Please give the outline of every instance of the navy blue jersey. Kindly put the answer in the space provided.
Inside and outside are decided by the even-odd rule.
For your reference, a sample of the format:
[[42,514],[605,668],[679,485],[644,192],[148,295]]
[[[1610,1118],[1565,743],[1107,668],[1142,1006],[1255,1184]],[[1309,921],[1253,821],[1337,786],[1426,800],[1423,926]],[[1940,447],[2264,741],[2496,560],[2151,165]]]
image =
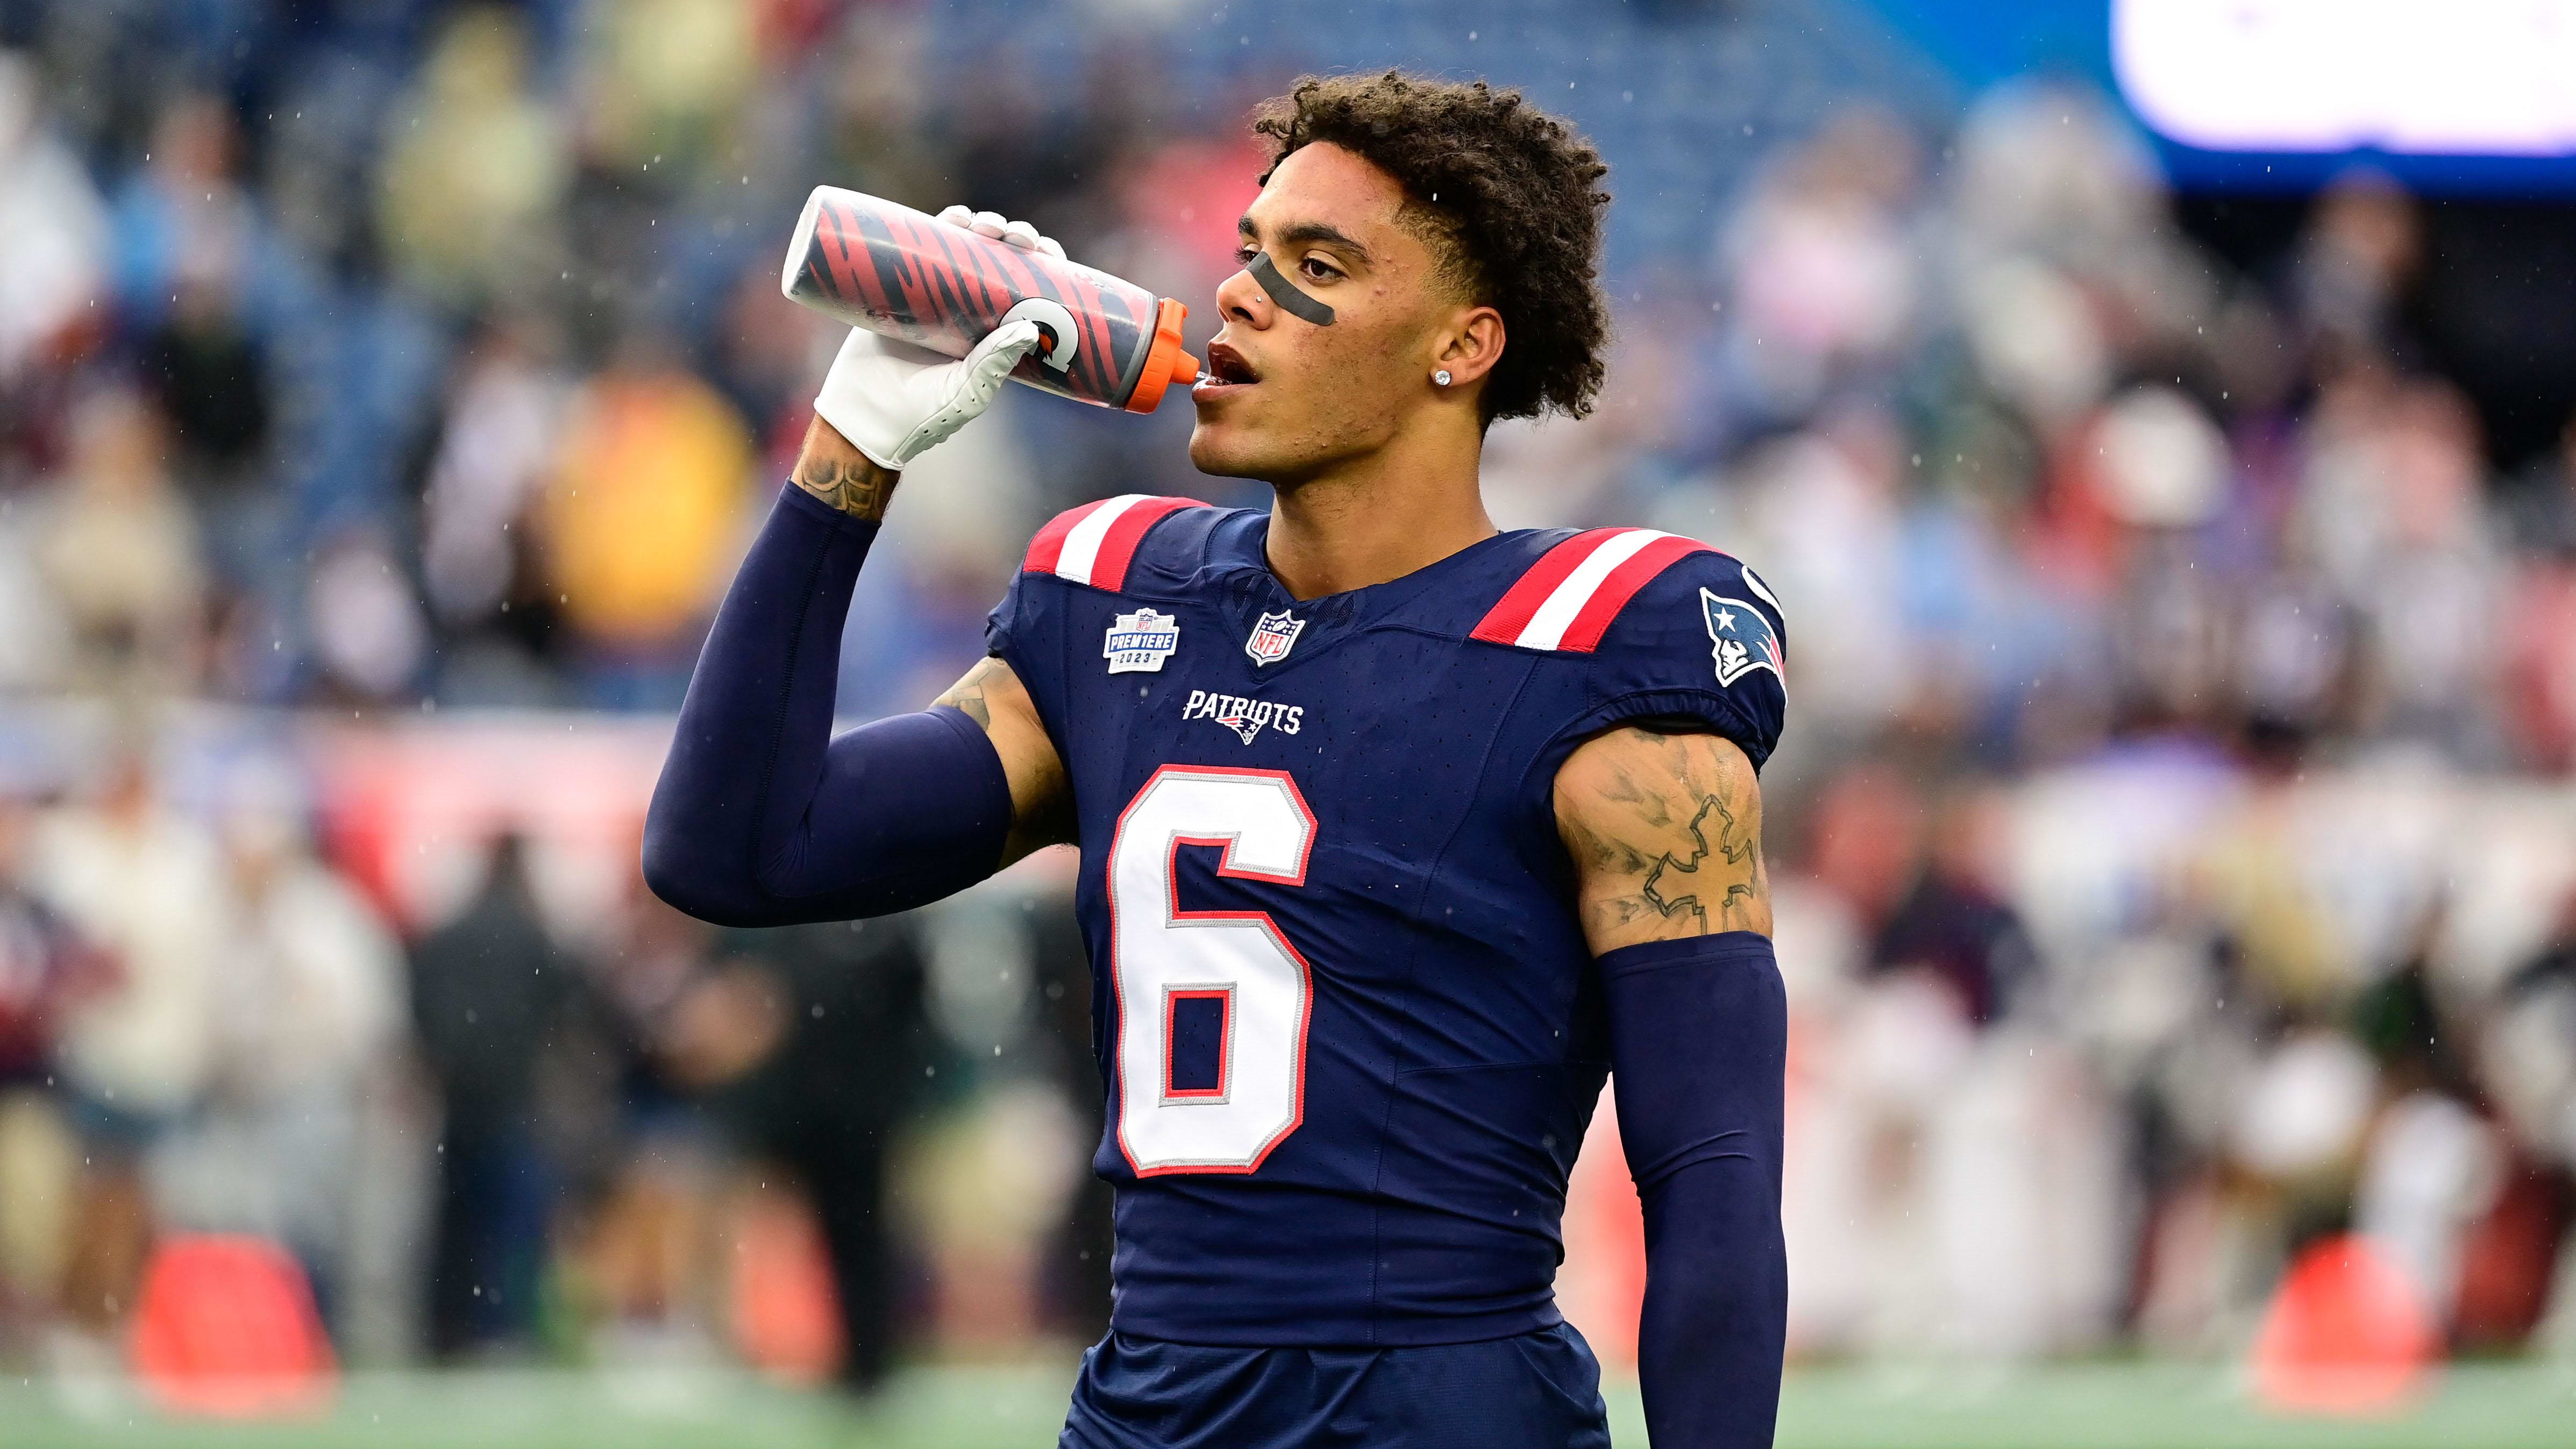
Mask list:
[[1024,682],[1070,776],[1082,862],[1076,905],[1095,971],[1095,1049],[1107,1088],[1108,1123],[1094,1166],[1118,1187],[1114,1326],[1136,1337],[1215,1345],[1420,1345],[1496,1338],[1550,1327],[1566,1180],[1608,1068],[1600,998],[1551,804],[1555,772],[1582,740],[1626,719],[1678,720],[1736,741],[1759,768],[1783,723],[1782,620],[1768,589],[1736,561],[1697,542],[1644,529],[1504,532],[1387,584],[1299,602],[1265,565],[1268,514],[1132,495],[1071,511],[1046,527],[987,631],[990,646]]

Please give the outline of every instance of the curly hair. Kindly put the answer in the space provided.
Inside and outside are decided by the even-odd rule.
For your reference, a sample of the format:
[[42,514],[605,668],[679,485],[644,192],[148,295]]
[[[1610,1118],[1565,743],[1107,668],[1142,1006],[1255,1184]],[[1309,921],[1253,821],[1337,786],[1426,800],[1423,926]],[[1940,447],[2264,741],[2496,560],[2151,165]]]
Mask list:
[[1492,91],[1483,80],[1458,84],[1388,70],[1380,76],[1301,76],[1288,94],[1261,103],[1251,128],[1277,146],[1259,180],[1265,185],[1281,160],[1305,145],[1327,141],[1354,152],[1395,178],[1407,196],[1397,220],[1428,243],[1439,260],[1439,280],[1461,297],[1496,308],[1504,320],[1507,344],[1480,397],[1481,419],[1534,416],[1548,406],[1578,419],[1589,413],[1603,380],[1608,307],[1596,279],[1602,215],[1611,195],[1595,186],[1608,172],[1594,147],[1566,123],[1527,104],[1517,90]]

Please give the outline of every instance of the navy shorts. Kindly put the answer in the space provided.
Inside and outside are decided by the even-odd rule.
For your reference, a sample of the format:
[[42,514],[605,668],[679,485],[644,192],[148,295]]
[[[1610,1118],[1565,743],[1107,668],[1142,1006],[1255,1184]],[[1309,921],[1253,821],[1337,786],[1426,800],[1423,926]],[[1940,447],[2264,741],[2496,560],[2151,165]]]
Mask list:
[[1058,1449],[1513,1449],[1610,1449],[1597,1362],[1578,1332],[1563,1324],[1517,1337],[1460,1344],[1380,1349],[1213,1347],[1141,1339],[1113,1331],[1084,1355]]

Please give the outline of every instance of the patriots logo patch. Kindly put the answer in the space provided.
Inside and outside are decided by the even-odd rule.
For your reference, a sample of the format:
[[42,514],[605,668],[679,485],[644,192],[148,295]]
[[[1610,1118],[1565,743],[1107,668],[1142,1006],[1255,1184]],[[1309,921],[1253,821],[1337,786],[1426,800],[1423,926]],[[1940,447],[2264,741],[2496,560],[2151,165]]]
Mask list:
[[1716,677],[1721,687],[1728,687],[1755,670],[1769,670],[1785,684],[1782,654],[1777,634],[1758,608],[1742,600],[1719,596],[1702,587],[1700,596],[1708,632],[1712,642]]

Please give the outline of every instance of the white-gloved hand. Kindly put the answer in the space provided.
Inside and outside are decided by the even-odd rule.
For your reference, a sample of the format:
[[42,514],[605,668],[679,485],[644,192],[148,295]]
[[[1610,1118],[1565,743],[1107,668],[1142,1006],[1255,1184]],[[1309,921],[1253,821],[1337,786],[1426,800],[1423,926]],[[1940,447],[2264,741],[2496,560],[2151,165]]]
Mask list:
[[[986,410],[1022,357],[1042,343],[1041,331],[1034,321],[1011,321],[983,338],[963,360],[859,328],[851,329],[815,399],[815,413],[879,466],[896,471]],[[1007,220],[992,212],[971,212],[962,205],[946,208],[938,219],[1021,248],[1063,258],[1063,247],[1025,222]]]

